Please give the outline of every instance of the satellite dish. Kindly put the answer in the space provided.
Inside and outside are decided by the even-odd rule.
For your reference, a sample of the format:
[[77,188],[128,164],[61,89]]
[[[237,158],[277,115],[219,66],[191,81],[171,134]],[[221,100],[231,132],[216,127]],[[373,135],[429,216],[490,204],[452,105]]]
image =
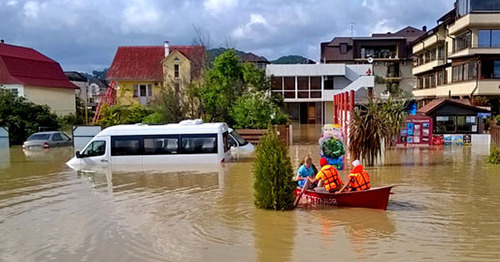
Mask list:
[[367,60],[367,62],[371,64],[372,62],[373,64],[374,59],[372,57],[368,57]]

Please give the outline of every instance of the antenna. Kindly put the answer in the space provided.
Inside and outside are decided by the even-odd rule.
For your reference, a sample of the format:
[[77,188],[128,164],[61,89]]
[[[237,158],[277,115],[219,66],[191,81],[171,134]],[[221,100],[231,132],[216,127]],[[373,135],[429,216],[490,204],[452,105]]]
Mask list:
[[352,39],[354,31],[354,26],[355,24],[356,23],[352,22],[350,23],[351,37]]

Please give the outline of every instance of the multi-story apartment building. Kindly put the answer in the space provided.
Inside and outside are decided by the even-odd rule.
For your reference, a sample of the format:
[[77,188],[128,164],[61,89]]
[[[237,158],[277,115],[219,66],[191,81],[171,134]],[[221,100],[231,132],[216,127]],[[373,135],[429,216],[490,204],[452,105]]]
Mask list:
[[416,80],[412,73],[412,63],[411,42],[424,34],[425,28],[422,30],[409,26],[394,33],[372,34],[372,37],[335,37],[329,42],[321,43],[321,63],[328,63],[365,64],[372,63],[373,67],[372,74],[376,76],[375,84],[373,95],[378,97],[390,94],[388,93],[410,94],[413,90]]
[[415,58],[415,65],[412,72],[417,78],[417,83],[413,92],[414,96],[421,101],[420,106],[435,98],[444,97],[471,99],[478,96],[482,96],[488,99],[493,111],[498,112],[498,100],[500,96],[500,0],[457,0],[454,9],[446,14],[438,20],[438,25],[427,33],[413,42],[412,50]]

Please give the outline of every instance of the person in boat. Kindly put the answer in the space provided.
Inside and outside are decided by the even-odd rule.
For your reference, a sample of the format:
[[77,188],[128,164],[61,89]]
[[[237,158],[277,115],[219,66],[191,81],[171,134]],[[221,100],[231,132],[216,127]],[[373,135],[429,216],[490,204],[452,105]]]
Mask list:
[[307,177],[313,177],[315,173],[316,175],[317,170],[313,163],[312,162],[312,158],[308,154],[304,159],[297,172],[296,181],[298,181],[298,185],[302,188],[306,182],[307,181]]
[[327,158],[322,157],[320,160],[320,164],[321,168],[317,175],[313,178],[308,177],[309,182],[312,184],[318,183],[318,187],[315,188],[315,191],[319,192],[323,191],[332,193],[342,188],[343,183],[340,178],[338,170],[332,166],[328,164]]
[[369,174],[365,171],[363,170],[363,166],[359,160],[356,160],[352,162],[353,169],[350,172],[349,177],[348,175],[349,181],[349,182],[345,184],[345,186],[339,191],[342,192],[347,189],[349,191],[360,191],[370,189],[370,179]]

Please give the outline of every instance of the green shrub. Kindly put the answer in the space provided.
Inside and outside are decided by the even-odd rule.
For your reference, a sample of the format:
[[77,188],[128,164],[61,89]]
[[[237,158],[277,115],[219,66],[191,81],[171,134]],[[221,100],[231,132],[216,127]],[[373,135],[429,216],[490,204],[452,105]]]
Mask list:
[[149,115],[155,112],[152,110],[147,108],[139,104],[128,106],[130,105],[117,105],[109,107],[105,105],[101,108],[101,119],[98,124],[106,127],[121,124],[127,124],[142,123],[143,119]]
[[142,119],[142,123],[147,124],[162,124],[166,122],[163,114],[159,112],[155,112],[147,116]]
[[492,143],[490,149],[490,154],[489,154],[487,162],[493,164],[500,164],[500,150],[496,145]]
[[254,186],[254,191],[255,203],[258,208],[278,210],[288,210],[293,208],[294,192],[296,185],[293,179],[293,172],[290,159],[288,155],[288,149],[278,137],[274,128],[270,127],[265,135],[261,139],[257,149],[257,156],[253,166],[253,171],[255,179]]
[[37,105],[28,101],[22,97],[18,97],[8,91],[0,90],[0,126],[8,126],[10,142],[12,145],[21,144],[30,135],[41,130],[55,130],[59,128],[59,125],[57,115],[53,114],[48,106],[44,105]]
[[497,123],[500,122],[500,115],[496,115],[495,118],[495,120]]

